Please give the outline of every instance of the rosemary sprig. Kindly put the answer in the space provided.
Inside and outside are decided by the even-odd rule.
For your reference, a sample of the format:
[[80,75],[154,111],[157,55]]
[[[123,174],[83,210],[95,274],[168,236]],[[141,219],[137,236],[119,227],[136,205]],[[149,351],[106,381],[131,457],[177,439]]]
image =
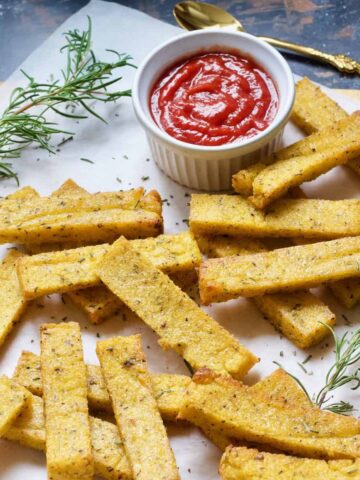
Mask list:
[[[88,16],[88,26],[85,31],[71,30],[64,34],[66,42],[60,51],[65,53],[67,58],[65,67],[62,71],[62,79],[51,80],[47,82],[39,82],[22,70],[29,83],[25,88],[18,87],[14,89],[10,97],[9,104],[0,118],[0,177],[15,178],[18,182],[18,177],[11,164],[7,159],[20,157],[22,149],[33,143],[51,153],[55,153],[49,142],[52,135],[58,133],[73,134],[63,130],[55,123],[48,121],[45,115],[49,110],[62,116],[74,119],[84,119],[92,115],[105,122],[105,121],[92,107],[93,101],[114,102],[124,96],[131,96],[131,90],[122,90],[108,91],[108,87],[119,81],[122,77],[113,78],[112,74],[116,69],[126,66],[135,67],[128,61],[132,58],[126,54],[120,54],[113,50],[107,50],[116,56],[115,62],[110,63],[98,60],[91,48],[92,38],[92,29],[91,20]],[[79,107],[85,112],[77,113],[75,107]]]
[[[333,329],[327,326],[330,330],[333,336],[335,344],[335,359],[333,364],[330,368],[326,375],[324,385],[314,397],[312,400],[303,383],[295,376],[287,372],[299,385],[314,404],[321,408],[340,414],[347,414],[352,412],[355,408],[348,402],[342,401],[331,403],[331,393],[335,390],[347,384],[352,384],[351,390],[357,390],[360,386],[360,367],[353,372],[349,372],[349,368],[360,362],[360,328],[350,335],[347,331],[341,338],[337,337]],[[277,362],[273,362],[281,368],[284,368]]]

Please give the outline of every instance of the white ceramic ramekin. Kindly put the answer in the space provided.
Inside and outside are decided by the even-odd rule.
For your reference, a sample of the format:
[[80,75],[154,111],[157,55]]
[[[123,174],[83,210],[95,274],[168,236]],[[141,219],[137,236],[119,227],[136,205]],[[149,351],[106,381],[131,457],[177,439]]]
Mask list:
[[[241,168],[257,161],[272,153],[279,147],[286,122],[290,114],[295,94],[293,76],[289,66],[279,52],[258,38],[249,34],[212,29],[186,33],[164,43],[150,53],[137,70],[132,93],[134,107],[137,118],[145,130],[154,159],[158,165],[169,177],[187,187],[210,191],[225,190],[231,188],[231,175]],[[268,128],[251,138],[219,146],[199,146],[180,141],[170,136],[157,125],[152,118],[149,106],[149,98],[154,83],[166,69],[180,60],[203,51],[222,51],[220,50],[235,49],[252,59],[269,73],[276,85],[279,96],[279,106],[277,114]]]

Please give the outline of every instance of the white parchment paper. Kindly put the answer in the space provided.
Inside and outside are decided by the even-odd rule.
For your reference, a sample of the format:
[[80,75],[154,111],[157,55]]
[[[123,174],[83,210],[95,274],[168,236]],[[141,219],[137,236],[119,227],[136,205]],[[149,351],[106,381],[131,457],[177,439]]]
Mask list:
[[[165,176],[152,161],[144,134],[134,117],[130,99],[123,99],[116,105],[98,106],[94,107],[108,120],[108,126],[93,118],[80,122],[62,121],[63,128],[76,132],[74,140],[63,145],[54,157],[41,150],[28,149],[16,163],[22,186],[31,185],[44,195],[49,194],[68,178],[72,178],[91,192],[124,189],[142,185],[147,188],[156,188],[166,200],[164,204],[165,231],[169,233],[186,229],[188,191]],[[108,47],[134,56],[134,63],[139,64],[145,55],[159,43],[180,33],[180,29],[154,19],[140,12],[115,4],[94,0],[64,23],[49,39],[26,60],[21,68],[37,78],[49,78],[50,73],[58,74],[64,60],[58,53],[64,41],[62,33],[73,28],[86,28],[86,15],[92,16],[94,49],[99,56]],[[39,353],[39,325],[46,321],[74,320],[79,322],[82,328],[86,362],[96,363],[95,346],[97,338],[141,332],[151,371],[163,372],[188,373],[182,360],[175,353],[162,351],[157,344],[157,338],[145,324],[131,316],[118,315],[97,328],[90,326],[83,314],[68,302],[65,306],[57,295],[34,302],[27,310],[20,325],[14,330],[0,352],[0,373],[11,375],[21,351],[25,349]],[[248,300],[239,299],[205,309],[244,344],[260,357],[261,361],[247,377],[250,384],[275,370],[274,360],[281,362],[286,368],[301,378],[310,391],[317,391],[333,358],[331,339],[315,349],[304,352],[293,346],[287,339],[280,336]],[[169,426],[169,433],[183,480],[214,480],[219,478],[217,471],[221,453],[194,427]],[[0,441],[0,480],[42,480],[47,478],[44,455],[9,442]],[[357,197],[360,190],[360,180],[345,167],[335,169],[306,187],[307,194],[314,197],[339,199]],[[341,334],[346,329],[358,327],[359,307],[350,312],[343,310],[329,292],[324,289],[318,292],[338,316],[337,332]],[[20,72],[16,70],[0,91],[0,106],[5,105],[7,95],[12,88],[25,82]],[[288,125],[284,141],[288,145],[302,136],[293,125]],[[0,195],[7,195],[17,188],[13,181],[0,182]],[[127,68],[123,72],[123,88],[131,88],[134,70]],[[340,96],[330,93],[350,112],[360,106]],[[306,365],[307,374],[298,366],[310,353],[313,357]],[[356,395],[344,394],[340,397],[359,405]],[[93,160],[93,164],[79,160],[82,158]],[[6,247],[0,247],[3,253]]]

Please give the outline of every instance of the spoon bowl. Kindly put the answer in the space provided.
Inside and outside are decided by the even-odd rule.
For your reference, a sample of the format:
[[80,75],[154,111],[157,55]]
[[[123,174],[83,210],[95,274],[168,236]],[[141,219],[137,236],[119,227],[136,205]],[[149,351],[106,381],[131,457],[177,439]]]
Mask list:
[[226,28],[240,31],[244,31],[242,24],[232,15],[223,9],[214,5],[203,2],[191,1],[184,1],[176,4],[173,10],[173,14],[178,24],[183,28],[189,31],[212,27],[219,28]]

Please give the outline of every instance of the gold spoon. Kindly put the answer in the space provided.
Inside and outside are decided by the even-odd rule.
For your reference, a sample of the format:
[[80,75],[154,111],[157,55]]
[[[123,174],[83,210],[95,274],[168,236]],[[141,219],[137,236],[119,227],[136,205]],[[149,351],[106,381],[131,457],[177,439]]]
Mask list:
[[[176,4],[173,10],[174,17],[179,25],[186,30],[195,30],[208,28],[212,27],[232,29],[238,31],[243,32],[244,28],[240,21],[223,9],[214,5],[203,2],[191,1],[185,1]],[[310,47],[300,45],[290,42],[268,37],[260,36],[259,38],[276,47],[300,54],[307,57],[329,64],[343,72],[355,74],[360,74],[360,63],[353,59],[343,54],[329,54]]]

